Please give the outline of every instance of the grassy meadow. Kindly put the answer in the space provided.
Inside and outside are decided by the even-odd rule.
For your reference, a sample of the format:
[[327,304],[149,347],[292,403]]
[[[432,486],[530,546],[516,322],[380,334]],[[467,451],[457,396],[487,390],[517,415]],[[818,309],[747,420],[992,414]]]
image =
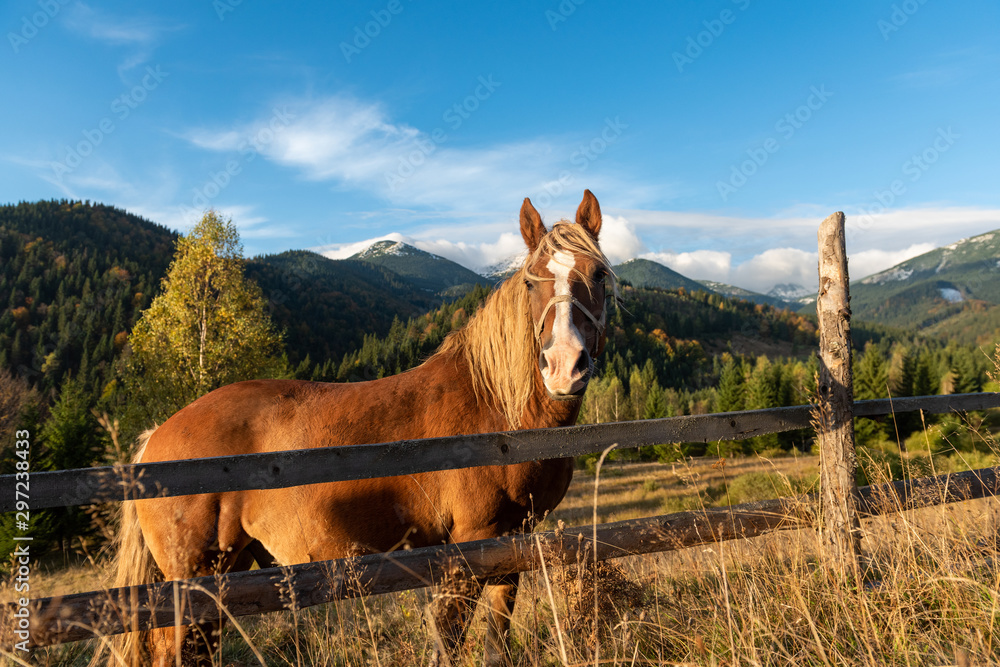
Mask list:
[[[982,665],[1000,663],[1000,569],[997,558],[1000,513],[995,499],[984,499],[871,520],[863,523],[864,578],[859,581],[824,567],[817,533],[810,530],[781,532],[761,537],[609,562],[582,572],[552,562],[545,573],[525,573],[513,620],[514,665]],[[819,457],[799,454],[774,457],[686,460],[670,463],[607,462],[599,469],[579,469],[564,502],[540,527],[591,524],[595,511],[602,522],[745,502],[816,490]],[[228,624],[216,665],[371,665],[382,667],[425,664],[431,646],[422,611],[433,593],[423,589],[238,620],[240,628]],[[948,447],[947,428],[933,425],[901,454],[896,443],[863,450],[859,456],[863,475],[875,482],[910,472],[914,476],[995,465],[999,459],[984,447],[964,452]],[[34,572],[31,591],[38,596],[93,590],[107,580],[100,566],[84,563]],[[35,651],[27,665],[86,665],[94,645],[83,642]],[[476,615],[461,665],[480,664],[484,620]],[[13,598],[10,586],[0,589],[1,600]]]

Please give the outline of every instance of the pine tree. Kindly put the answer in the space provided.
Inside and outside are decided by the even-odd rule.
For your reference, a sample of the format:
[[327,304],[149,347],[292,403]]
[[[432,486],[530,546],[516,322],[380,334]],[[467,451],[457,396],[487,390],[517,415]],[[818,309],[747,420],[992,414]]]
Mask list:
[[910,354],[907,348],[900,346],[893,358],[889,373],[892,396],[897,397],[907,397],[913,395],[917,359]]
[[[781,371],[775,367],[766,356],[761,355],[758,359],[746,382],[745,397],[745,409],[760,409],[776,407],[780,388],[780,376],[776,377],[774,370]],[[749,444],[753,451],[759,452],[779,446],[779,439],[777,434],[768,434],[754,437]]]
[[888,366],[881,350],[877,345],[869,344],[855,363],[854,374],[854,396],[856,400],[884,398],[888,396]]
[[[32,467],[39,470],[58,470],[84,468],[103,461],[105,444],[96,421],[91,413],[87,389],[79,379],[70,378],[65,381],[48,419],[37,436],[42,449]],[[91,529],[89,518],[83,509],[78,507],[69,507],[44,511],[33,526],[33,531],[44,540],[57,541],[64,552],[71,546],[69,540],[86,535]]]
[[953,375],[953,393],[974,393],[982,390],[983,383],[983,379],[980,372],[976,367],[975,363],[970,354],[964,351],[957,351],[953,357],[952,366],[951,371]]
[[718,412],[740,411],[744,409],[745,402],[744,393],[745,388],[742,369],[731,356],[727,356],[721,369],[717,395],[717,404],[716,408]]
[[936,371],[933,356],[929,351],[923,351],[918,357],[914,374],[913,389],[913,396],[937,395],[940,389],[940,378]]
[[758,359],[746,382],[745,392],[745,409],[760,409],[776,407],[778,398],[779,386],[773,371],[773,365],[767,357],[762,355]]
[[668,408],[663,390],[655,380],[649,389],[647,394],[642,419],[656,419],[663,418],[668,416]]
[[279,371],[277,361],[283,345],[269,318],[265,300],[258,286],[245,278],[241,244],[234,223],[210,210],[188,235],[178,240],[176,252],[160,294],[143,314],[129,338],[130,353],[124,375],[129,404],[129,429],[136,432],[152,421],[160,421],[208,391],[236,381],[271,375]]
[[[855,363],[854,374],[854,400],[860,400],[884,398],[888,396],[888,366],[879,346],[869,343]],[[887,434],[885,424],[880,421],[865,418],[855,419],[855,434],[857,444],[862,445],[872,444],[885,438]]]

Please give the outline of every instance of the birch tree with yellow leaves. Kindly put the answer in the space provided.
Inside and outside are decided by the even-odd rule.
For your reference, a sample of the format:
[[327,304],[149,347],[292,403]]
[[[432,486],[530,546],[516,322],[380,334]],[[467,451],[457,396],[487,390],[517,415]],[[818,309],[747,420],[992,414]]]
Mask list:
[[[130,416],[148,421],[161,421],[200,396],[214,389],[236,381],[272,376],[280,371],[281,337],[272,324],[265,299],[258,285],[245,277],[241,242],[233,221],[209,210],[189,233],[178,241],[175,255],[159,294],[143,314],[129,337],[130,354],[126,360],[125,377]],[[134,424],[137,429],[147,425]]]

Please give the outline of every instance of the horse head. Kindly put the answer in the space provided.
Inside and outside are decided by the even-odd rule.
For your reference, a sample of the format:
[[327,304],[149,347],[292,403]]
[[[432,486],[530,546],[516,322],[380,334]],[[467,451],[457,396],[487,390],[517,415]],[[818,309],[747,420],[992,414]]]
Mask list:
[[520,212],[520,230],[530,253],[520,274],[528,293],[531,319],[539,352],[538,367],[547,393],[553,400],[572,400],[581,398],[594,371],[594,360],[603,350],[606,338],[608,281],[616,297],[614,274],[598,243],[602,222],[600,207],[596,197],[586,189],[577,211],[575,224],[565,221],[557,222],[550,231],[546,229],[538,212],[526,197]]

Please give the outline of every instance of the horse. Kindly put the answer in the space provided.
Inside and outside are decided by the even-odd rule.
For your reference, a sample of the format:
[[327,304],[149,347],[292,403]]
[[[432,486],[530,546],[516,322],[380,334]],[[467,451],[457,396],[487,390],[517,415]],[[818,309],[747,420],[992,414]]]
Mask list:
[[[587,189],[572,221],[559,221],[549,230],[527,197],[520,211],[520,231],[529,253],[518,271],[494,289],[465,326],[446,337],[437,351],[419,366],[398,375],[357,383],[327,383],[276,379],[236,382],[199,398],[141,437],[134,462],[141,463],[570,425],[575,423],[597,358],[604,350],[607,296],[618,296],[614,274],[597,241],[603,221],[597,198]],[[210,493],[123,502],[116,560],[115,588],[250,569],[255,560],[262,566],[294,564],[388,551],[405,544],[416,547],[492,538],[531,529],[534,519],[554,509],[563,498],[573,476],[574,460],[563,458],[500,466],[491,466],[276,489]],[[118,656],[140,656],[158,667],[176,664],[206,664],[217,646],[220,623],[132,632],[117,640]],[[508,637],[519,577],[515,575],[474,583],[488,605],[484,657],[487,665],[510,664]],[[476,597],[441,594],[427,608],[433,636],[430,664],[450,664],[462,646]]]

